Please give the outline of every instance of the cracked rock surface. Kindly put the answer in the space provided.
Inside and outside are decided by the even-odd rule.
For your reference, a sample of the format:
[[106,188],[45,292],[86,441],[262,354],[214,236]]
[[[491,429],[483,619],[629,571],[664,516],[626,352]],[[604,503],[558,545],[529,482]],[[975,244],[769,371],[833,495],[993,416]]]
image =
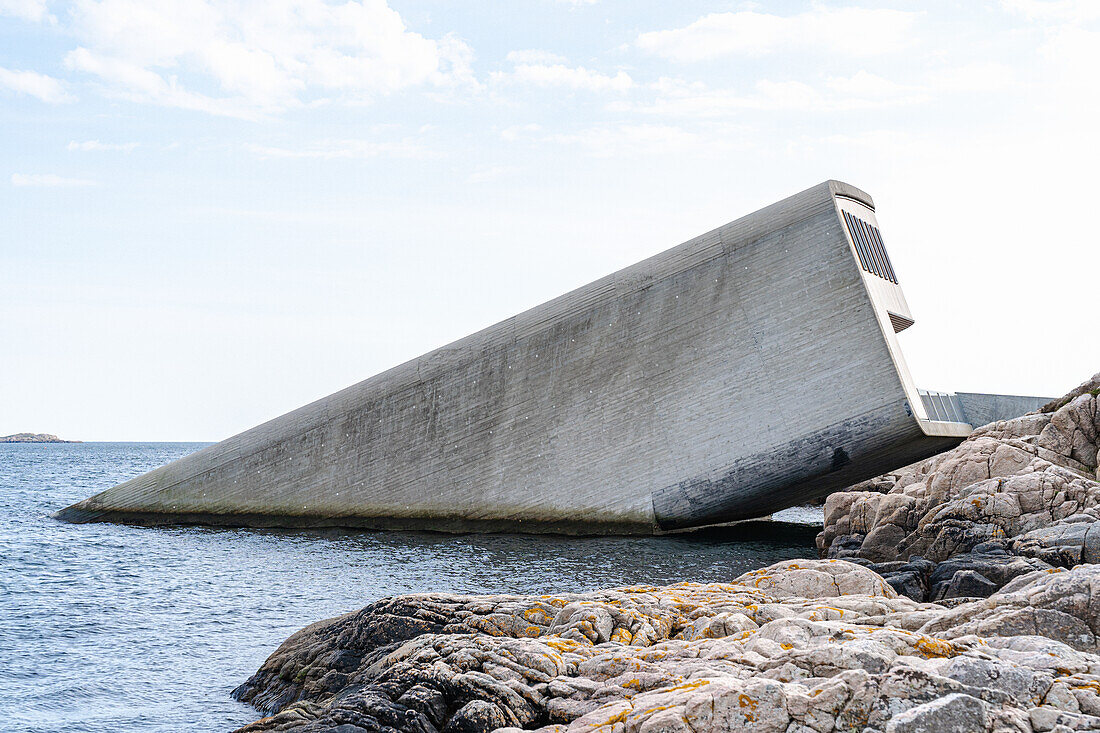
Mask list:
[[1014,579],[1037,570],[1100,562],[1100,471],[1097,458],[1100,430],[1100,373],[1065,396],[1030,414],[978,428],[960,446],[920,463],[831,495],[825,503],[824,529],[817,539],[822,555],[863,563],[883,574],[894,588],[913,599],[936,601],[989,595]]
[[810,731],[1091,730],[1100,728],[1100,565],[1038,571],[1017,578],[991,597],[947,607],[901,597],[871,569],[839,559],[783,562],[722,583],[620,588],[583,594],[530,597],[423,595],[387,599],[350,614],[312,625],[292,636],[236,694],[273,714],[240,730],[359,733],[363,731],[622,731]]

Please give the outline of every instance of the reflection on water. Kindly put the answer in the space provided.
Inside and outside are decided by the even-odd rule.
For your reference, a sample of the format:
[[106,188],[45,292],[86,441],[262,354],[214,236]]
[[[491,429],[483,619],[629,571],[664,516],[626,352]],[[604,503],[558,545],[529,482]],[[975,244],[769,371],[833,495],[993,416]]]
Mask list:
[[109,525],[68,525],[48,518],[49,513],[206,444],[121,444],[0,444],[0,707],[5,724],[25,731],[225,731],[259,717],[253,710],[228,698],[230,690],[250,675],[286,636],[307,623],[351,610],[387,595],[423,591],[540,593],[574,591],[627,584],[727,580],[747,570],[783,559],[813,556],[813,539],[819,527],[777,523],[747,523],[717,530],[662,537],[573,538],[531,535],[451,535],[415,532],[293,532],[199,528],[149,528]]

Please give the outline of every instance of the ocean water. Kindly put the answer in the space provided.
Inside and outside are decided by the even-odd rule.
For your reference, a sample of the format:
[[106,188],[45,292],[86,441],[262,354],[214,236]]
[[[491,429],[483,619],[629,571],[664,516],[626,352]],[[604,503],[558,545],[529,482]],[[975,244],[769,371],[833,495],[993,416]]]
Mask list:
[[544,593],[583,590],[627,584],[726,580],[755,567],[785,559],[813,556],[814,525],[748,523],[721,530],[655,538],[575,538],[529,535],[451,535],[415,532],[290,532],[189,527],[151,528],[104,524],[70,525],[51,519],[49,513],[206,445],[191,443],[90,443],[82,444],[0,444],[0,731],[227,731],[260,717],[254,710],[231,699],[229,691],[245,680],[288,635],[310,622],[355,609],[386,595],[423,591]]

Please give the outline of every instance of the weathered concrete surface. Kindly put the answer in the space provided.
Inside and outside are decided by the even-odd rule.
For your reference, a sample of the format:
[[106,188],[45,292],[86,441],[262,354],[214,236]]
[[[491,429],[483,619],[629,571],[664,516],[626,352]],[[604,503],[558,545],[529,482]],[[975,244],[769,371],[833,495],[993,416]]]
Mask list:
[[649,532],[761,516],[945,450],[966,436],[969,425],[928,420],[898,348],[893,323],[912,323],[900,286],[859,266],[868,242],[859,251],[846,215],[877,227],[870,196],[846,184],[830,180],[506,321],[76,504],[57,515],[72,521],[196,522],[233,525],[328,526],[570,532]]
[[857,731],[864,733],[1087,730],[1100,728],[1099,565],[1031,574],[991,597],[949,607],[899,598],[877,573],[841,560],[782,562],[722,583],[626,588],[542,597],[426,595],[385,599],[359,611],[307,627],[288,639],[235,694],[271,715],[240,730],[244,733],[283,731],[297,733],[386,731],[412,733],[540,730],[544,733],[702,733],[706,731],[764,731],[794,733]]
[[967,422],[976,427],[1026,414],[1038,410],[1051,400],[1047,397],[1021,396],[960,392],[955,392],[964,411]]

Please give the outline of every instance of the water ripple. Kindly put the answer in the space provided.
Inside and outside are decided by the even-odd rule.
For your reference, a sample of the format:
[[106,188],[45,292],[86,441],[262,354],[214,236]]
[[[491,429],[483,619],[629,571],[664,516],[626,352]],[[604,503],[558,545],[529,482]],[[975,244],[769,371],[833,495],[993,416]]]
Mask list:
[[449,535],[407,532],[293,532],[207,528],[150,528],[110,525],[69,525],[49,519],[49,514],[95,492],[198,449],[206,444],[0,444],[0,705],[5,723],[15,731],[97,733],[121,731],[226,731],[257,718],[253,710],[230,699],[229,691],[250,675],[287,635],[308,623],[354,609],[386,595],[423,591],[549,593],[636,583],[725,580],[758,565],[812,554],[814,529],[783,525],[742,525],[722,531],[657,538],[571,538],[513,535]]

